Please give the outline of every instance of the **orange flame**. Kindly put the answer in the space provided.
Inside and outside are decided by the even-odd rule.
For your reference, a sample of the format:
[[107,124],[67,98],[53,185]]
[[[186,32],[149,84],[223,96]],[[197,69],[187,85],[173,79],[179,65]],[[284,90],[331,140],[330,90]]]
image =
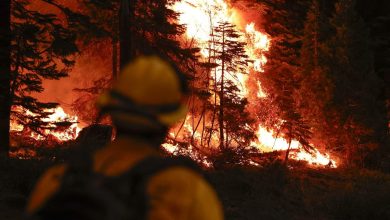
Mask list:
[[[179,23],[187,26],[186,34],[188,39],[193,39],[198,47],[201,49],[201,54],[206,58],[209,53],[209,42],[212,35],[213,29],[219,22],[228,22],[236,25],[236,31],[241,34],[241,41],[246,43],[245,49],[248,56],[254,62],[248,67],[248,72],[254,71],[260,74],[264,71],[263,66],[267,63],[267,59],[264,53],[270,49],[271,45],[271,41],[268,35],[260,31],[256,30],[256,24],[253,22],[248,22],[245,27],[239,27],[239,22],[235,15],[236,11],[229,6],[224,0],[183,0],[173,4],[172,9],[180,13],[179,19]],[[273,131],[268,131],[259,125],[257,133],[258,140],[251,144],[263,152],[283,150],[287,150],[289,145],[285,139],[281,138],[275,138]],[[323,155],[316,148],[312,154],[303,151],[298,141],[293,140],[290,147],[298,151],[290,154],[290,158],[297,160],[303,160],[314,165],[327,165],[332,164],[332,167],[336,167],[335,161],[330,159],[329,155]],[[189,115],[183,125],[181,129],[175,128],[171,130],[170,137],[174,139],[185,139],[186,136],[192,135],[196,140],[200,135],[194,129],[189,121],[193,116]],[[236,75],[238,80],[232,80],[240,90],[240,94],[244,97],[248,97],[250,92],[246,85],[248,76],[238,73]],[[258,89],[255,93],[258,98],[265,98],[266,95],[261,88],[261,83],[257,81]],[[163,146],[167,151],[172,152],[177,151],[178,145],[164,144]],[[217,78],[221,77],[221,71],[217,69]]]
[[[51,135],[57,139],[62,142],[71,140],[76,139],[81,129],[78,124],[78,116],[71,116],[65,113],[64,109],[62,107],[58,107],[49,113],[53,113],[46,118],[42,119],[43,122],[47,122],[50,124],[48,129],[43,129],[42,135],[32,131],[28,132],[30,137],[36,140],[45,140],[47,136]],[[27,129],[23,125],[14,120],[10,122],[11,132],[21,132]],[[34,113],[19,107],[15,110],[20,111],[27,115],[34,116]],[[58,124],[62,122],[68,122],[71,124],[60,130]]]

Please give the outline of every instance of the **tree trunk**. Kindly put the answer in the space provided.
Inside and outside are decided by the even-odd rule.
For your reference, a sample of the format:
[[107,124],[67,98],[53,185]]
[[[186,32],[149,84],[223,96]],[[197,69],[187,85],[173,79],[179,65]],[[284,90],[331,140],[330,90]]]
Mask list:
[[281,128],[279,128],[275,138],[274,141],[272,149],[274,149],[276,142],[281,130]]
[[[211,126],[210,130],[207,145],[209,149],[213,133],[214,126],[216,114],[217,107],[216,109],[217,101],[217,70],[215,67],[214,72],[214,98],[213,113],[211,122]],[[211,26],[212,34],[211,33],[212,39],[212,43],[215,48],[215,42],[214,37],[213,26]],[[214,49],[213,53],[213,57],[215,57],[216,53]],[[210,59],[211,54],[211,51],[209,54],[209,56]],[[211,60],[209,59],[209,65],[211,62]],[[210,46],[210,52],[211,50],[211,44]]]
[[289,143],[288,148],[286,152],[285,158],[284,162],[286,166],[288,162],[288,159],[290,151],[291,145],[291,141],[292,141],[290,137],[289,139]]
[[11,73],[10,66],[11,62],[10,57],[11,33],[10,26],[10,10],[11,0],[1,0],[0,3],[0,66],[1,64],[0,71],[0,153],[8,156],[9,147],[10,143],[10,136],[9,138],[10,130],[10,120],[11,104],[10,85]]
[[187,117],[186,117],[181,124],[181,125],[178,130],[176,134],[175,135],[174,140],[176,141],[179,134],[184,126],[185,123],[187,119]]
[[217,108],[216,109],[217,101],[217,93],[216,95],[217,89],[217,82],[216,69],[214,72],[214,99],[213,114],[211,122],[211,126],[209,134],[208,143],[208,148],[210,148],[210,145],[213,133],[214,125],[216,116],[216,112]]
[[318,65],[318,57],[319,59],[318,52],[319,47],[318,40],[319,40],[318,37],[319,26],[319,22],[318,20],[320,15],[319,14],[319,2],[316,0],[314,4],[315,4],[315,20],[314,37],[314,68],[317,69]]
[[224,81],[225,63],[224,58],[225,52],[224,54],[225,46],[225,32],[226,31],[222,30],[222,56],[221,63],[222,61],[221,77],[221,81],[220,86],[221,84],[220,93],[220,103],[219,114],[220,140],[220,149],[224,149],[225,146],[224,141],[224,100]]
[[131,2],[129,2],[133,0],[121,0],[119,15],[119,20],[120,20],[119,24],[120,46],[120,68],[122,69],[132,58],[132,47],[131,32],[130,28],[131,28],[131,20],[130,10]]
[[[195,127],[193,127],[193,130],[191,138],[191,143],[195,144],[194,143],[194,140],[196,132],[198,129],[200,124],[203,119],[205,112],[206,108],[205,110],[205,107],[204,107],[201,114],[199,119],[198,122],[197,122]],[[202,145],[202,138],[201,140],[201,147]],[[203,139],[203,136],[202,137]]]
[[206,122],[206,111],[204,111],[202,117],[202,127],[201,138],[201,142],[200,146],[204,147],[203,146],[203,144],[205,140],[204,141],[205,137],[204,139],[205,132]]

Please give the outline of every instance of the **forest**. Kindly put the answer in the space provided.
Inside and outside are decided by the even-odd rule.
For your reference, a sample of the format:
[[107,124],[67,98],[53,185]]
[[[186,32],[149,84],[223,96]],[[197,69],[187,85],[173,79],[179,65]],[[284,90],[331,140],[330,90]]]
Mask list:
[[28,196],[39,176],[51,165],[69,160],[78,151],[90,152],[104,146],[116,138],[116,132],[110,117],[102,117],[96,105],[96,99],[112,85],[128,62],[142,55],[157,54],[169,60],[186,78],[189,88],[186,117],[170,129],[161,149],[166,157],[185,156],[199,164],[222,200],[226,219],[390,219],[390,31],[390,2],[384,0],[101,0],[0,0],[0,213],[1,219],[20,219]]

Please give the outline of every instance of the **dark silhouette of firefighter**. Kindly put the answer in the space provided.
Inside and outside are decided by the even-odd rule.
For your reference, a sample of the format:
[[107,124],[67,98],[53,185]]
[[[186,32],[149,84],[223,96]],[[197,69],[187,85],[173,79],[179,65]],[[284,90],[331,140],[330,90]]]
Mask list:
[[216,220],[223,219],[222,209],[215,192],[196,169],[192,162],[182,159],[167,159],[160,156],[159,148],[164,140],[169,128],[179,120],[184,118],[186,114],[185,99],[187,89],[184,78],[172,65],[157,56],[148,56],[138,58],[124,68],[120,76],[111,90],[101,96],[98,101],[98,105],[104,113],[110,114],[117,131],[116,140],[104,147],[95,151],[77,163],[67,163],[50,168],[40,179],[31,195],[27,208],[27,214],[31,219],[136,219],[167,220],[186,219],[201,220],[205,219]]

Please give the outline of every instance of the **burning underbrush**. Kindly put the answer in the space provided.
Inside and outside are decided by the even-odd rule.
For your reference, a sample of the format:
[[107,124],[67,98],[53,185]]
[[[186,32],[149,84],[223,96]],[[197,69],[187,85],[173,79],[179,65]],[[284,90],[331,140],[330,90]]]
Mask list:
[[[262,152],[254,146],[244,147],[227,148],[223,150],[216,148],[210,149],[206,149],[199,147],[195,147],[187,142],[176,141],[169,139],[162,145],[162,149],[169,154],[177,156],[185,156],[190,158],[202,166],[207,169],[223,169],[235,167],[253,167],[264,168],[276,163],[282,163],[287,164],[285,160],[287,150],[278,150],[266,152]],[[306,152],[298,148],[296,149],[291,149],[289,153],[289,160],[288,165],[290,168],[297,167],[307,166],[315,168],[336,168],[336,162],[325,157],[319,151]]]
[[[70,149],[74,146],[87,145],[104,145],[95,143],[105,143],[112,138],[112,130],[111,126],[99,125],[92,125],[82,129],[78,122],[78,117],[67,114],[60,106],[51,111],[47,118],[41,120],[46,124],[46,127],[34,129],[29,126],[18,123],[15,119],[11,124],[11,145],[10,156],[22,159],[47,157],[54,158],[59,152]],[[238,165],[245,166],[254,166],[261,167],[279,160],[283,160],[286,150],[287,145],[283,139],[276,139],[268,133],[263,131],[259,136],[266,135],[263,139],[263,142],[254,142],[247,146],[226,147],[222,150],[216,147],[217,138],[214,137],[210,146],[201,145],[199,132],[193,130],[188,118],[183,123],[182,129],[174,129],[169,135],[162,147],[168,154],[188,156],[206,168],[215,168],[230,167]],[[317,151],[309,153],[301,150],[296,142],[292,147],[290,155],[290,159],[307,161],[311,165],[316,165],[334,167],[335,164],[331,163],[329,159]],[[265,151],[258,148],[259,144],[267,145],[267,139],[272,139],[274,149]],[[33,113],[18,108],[13,111],[20,111],[29,116],[34,116]],[[87,148],[89,146],[80,146]]]
[[38,126],[34,126],[34,124],[27,122],[34,122],[27,119],[36,117],[38,115],[19,107],[14,107],[13,110],[14,114],[18,115],[23,114],[27,120],[26,124],[22,123],[18,118],[14,117],[10,124],[11,130],[11,147],[10,156],[21,158],[37,157],[37,149],[48,148],[54,148],[63,145],[68,142],[77,138],[81,130],[77,116],[72,116],[67,114],[61,106],[51,110],[47,110],[47,117],[40,120],[41,124]]
[[77,138],[69,140],[60,140],[50,135],[46,141],[39,140],[29,137],[22,137],[15,133],[14,140],[22,145],[15,146],[11,148],[10,153],[11,157],[22,159],[37,159],[61,161],[67,161],[81,154],[86,155],[104,146],[113,139],[113,127],[110,125],[98,124],[94,124],[84,128],[77,134]]

